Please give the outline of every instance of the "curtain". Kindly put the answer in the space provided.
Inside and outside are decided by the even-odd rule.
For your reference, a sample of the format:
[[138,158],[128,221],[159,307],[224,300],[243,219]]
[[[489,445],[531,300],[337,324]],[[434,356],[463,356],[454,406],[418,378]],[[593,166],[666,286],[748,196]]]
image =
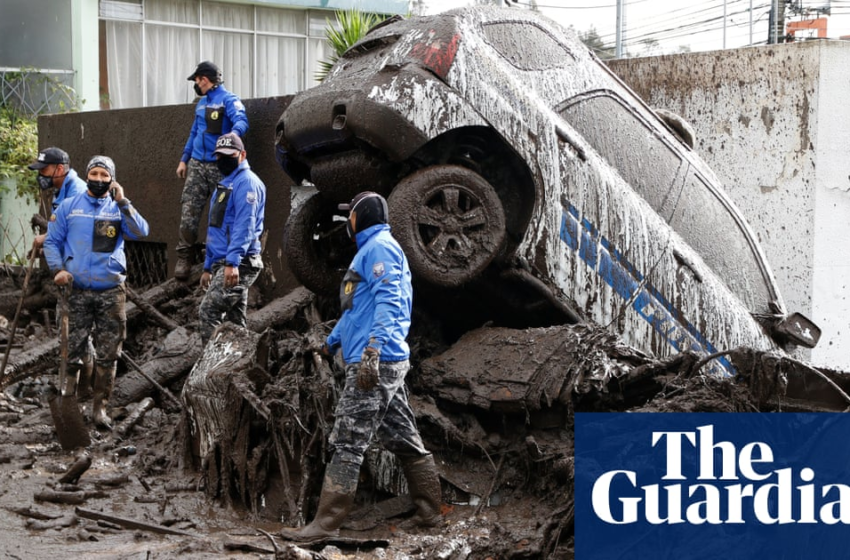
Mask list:
[[294,93],[304,88],[302,78],[304,74],[305,46],[303,39],[267,36],[258,36],[257,41],[258,56],[257,91],[257,97],[273,96]]
[[105,18],[108,82],[111,108],[122,108],[195,102],[193,84],[185,79],[202,59],[213,61],[221,68],[227,88],[243,98],[294,93],[317,83],[314,78],[320,60],[328,59],[330,49],[324,38],[324,28],[331,12],[288,9],[200,0],[143,0],[144,23]]
[[109,100],[110,108],[123,108],[140,107],[144,105],[142,76],[144,67],[140,64],[142,48],[142,23],[114,21],[105,21]]
[[155,25],[146,25],[146,65],[145,63],[147,106],[187,103],[194,102],[193,82],[187,80],[199,61],[198,50],[198,29]]
[[203,31],[202,47],[203,57],[216,63],[222,71],[227,89],[235,93],[242,99],[253,97],[252,77],[253,73],[253,60],[252,35],[213,31]]

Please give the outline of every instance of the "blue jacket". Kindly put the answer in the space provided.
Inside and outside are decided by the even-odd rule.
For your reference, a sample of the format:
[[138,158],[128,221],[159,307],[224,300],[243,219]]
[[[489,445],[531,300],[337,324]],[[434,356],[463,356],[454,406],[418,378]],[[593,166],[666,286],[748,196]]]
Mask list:
[[214,150],[216,142],[219,136],[232,131],[243,138],[248,129],[248,122],[244,106],[238,96],[227,90],[222,84],[208,91],[198,102],[195,109],[195,116],[189,137],[183,151],[181,161],[186,162],[191,158],[204,162],[215,162]]
[[54,192],[54,196],[52,204],[52,211],[55,212],[61,202],[68,198],[72,198],[76,195],[87,191],[87,186],[86,181],[80,178],[75,170],[70,169],[65,178],[62,185],[59,190]]
[[225,260],[227,265],[238,267],[246,256],[261,254],[261,238],[264,226],[264,213],[266,198],[266,187],[256,174],[251,171],[248,161],[244,159],[235,171],[222,179],[210,200],[209,221],[206,243],[206,254],[204,270],[211,271],[213,264],[218,261]]
[[341,345],[345,363],[359,363],[364,349],[367,345],[381,350],[380,361],[401,361],[409,358],[409,347],[406,341],[411,322],[412,302],[411,275],[406,257],[398,243],[390,233],[390,225],[377,224],[355,234],[358,250],[343,280],[341,291],[342,316],[327,339],[327,345],[333,352]]
[[63,268],[74,276],[74,288],[101,291],[115,287],[126,279],[126,260],[124,250],[124,237],[135,240],[146,237],[149,233],[148,223],[132,206],[126,197],[119,205],[110,196],[95,198],[85,192],[63,201],[51,217],[44,245],[44,251],[48,266],[54,275]]

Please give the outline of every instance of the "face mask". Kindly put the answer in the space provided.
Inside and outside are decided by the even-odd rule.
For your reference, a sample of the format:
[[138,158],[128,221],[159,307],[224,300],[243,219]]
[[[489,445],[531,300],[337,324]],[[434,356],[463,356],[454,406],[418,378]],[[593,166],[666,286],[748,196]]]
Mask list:
[[198,96],[203,96],[204,94],[199,85],[196,82],[193,87],[195,92],[197,95]]
[[87,180],[87,187],[91,194],[98,198],[102,196],[106,193],[110,186],[112,181],[99,181]]
[[37,177],[37,183],[41,190],[45,190],[53,187],[53,177],[43,175],[39,174]]
[[229,157],[223,156],[216,160],[216,165],[218,169],[223,177],[229,176],[230,174],[236,170],[239,165],[239,161],[238,157]]

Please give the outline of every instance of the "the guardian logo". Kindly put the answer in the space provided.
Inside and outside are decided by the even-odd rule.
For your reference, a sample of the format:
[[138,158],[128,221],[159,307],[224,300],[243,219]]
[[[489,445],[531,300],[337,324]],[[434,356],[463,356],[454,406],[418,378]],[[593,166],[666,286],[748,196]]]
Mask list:
[[850,414],[807,413],[575,413],[575,474],[574,497],[576,558],[629,560],[660,559],[748,560],[755,559],[808,560],[850,558]]
[[[714,442],[714,426],[705,425],[688,432],[651,432],[651,446],[659,449],[665,457],[665,468],[661,483],[642,484],[634,470],[610,470],[598,478],[592,488],[592,509],[603,522],[614,524],[630,524],[642,520],[652,524],[674,524],[683,523],[702,524],[745,523],[744,513],[749,511],[758,522],[766,524],[811,523],[850,524],[850,486],[843,484],[827,484],[820,486],[815,483],[816,473],[812,468],[804,467],[796,471],[792,467],[774,468],[774,454],[770,444],[756,440],[740,447],[729,441]],[[683,475],[683,451],[687,446],[696,451],[698,473],[694,481]],[[625,481],[631,488],[638,489],[642,495],[635,497],[616,496],[612,492],[612,484],[619,479]],[[620,513],[614,515],[611,507],[612,499],[621,503]],[[720,468],[715,466],[719,454]]]

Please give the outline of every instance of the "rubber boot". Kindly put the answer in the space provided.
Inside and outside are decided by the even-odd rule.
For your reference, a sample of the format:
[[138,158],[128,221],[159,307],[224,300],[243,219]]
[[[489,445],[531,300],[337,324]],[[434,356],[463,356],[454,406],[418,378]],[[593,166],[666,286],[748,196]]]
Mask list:
[[181,248],[177,250],[177,261],[175,266],[174,275],[175,279],[183,281],[187,280],[191,273],[193,250],[189,247],[186,248]]
[[91,354],[87,354],[83,359],[83,363],[79,366],[78,383],[77,381],[76,394],[79,401],[85,401],[92,398],[93,388],[94,356]]
[[117,364],[113,361],[108,365],[96,364],[93,394],[92,416],[95,426],[108,430],[112,430],[112,421],[107,412],[108,403],[113,387]]
[[354,470],[351,466],[330,464],[326,470],[316,516],[310,524],[300,528],[285,528],[281,530],[280,536],[285,539],[298,542],[310,542],[339,535],[339,528],[353,507],[359,473],[359,465]]
[[401,458],[402,466],[409,488],[411,498],[417,509],[416,513],[407,522],[417,527],[435,527],[441,521],[441,510],[442,496],[440,482],[433,455],[429,454],[425,456]]

